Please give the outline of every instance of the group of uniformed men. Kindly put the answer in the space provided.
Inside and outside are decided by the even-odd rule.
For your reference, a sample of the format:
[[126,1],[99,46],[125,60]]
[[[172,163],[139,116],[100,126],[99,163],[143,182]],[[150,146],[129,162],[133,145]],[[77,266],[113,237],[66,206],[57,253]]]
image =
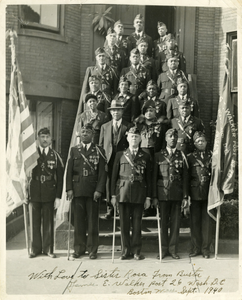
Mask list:
[[[192,247],[190,257],[201,254],[206,258],[210,257],[211,233],[210,219],[207,213],[207,203],[211,166],[211,153],[206,148],[207,143],[202,122],[199,118],[198,102],[190,97],[185,58],[179,50],[175,38],[168,33],[165,23],[158,22],[159,40],[153,41],[144,31],[144,19],[139,13],[134,20],[135,32],[125,39],[123,35],[124,29],[122,22],[118,21],[108,30],[104,47],[96,50],[96,65],[87,68],[83,86],[82,111],[77,115],[80,143],[71,149],[67,167],[66,182],[67,199],[74,202],[74,249],[73,258],[78,258],[88,251],[90,260],[97,258],[99,229],[98,225],[100,200],[105,198],[109,206],[105,219],[112,218],[114,209],[119,214],[121,231],[122,260],[133,258],[137,260],[145,259],[141,252],[141,228],[142,218],[152,213],[152,209],[159,207],[161,222],[162,259],[169,254],[175,259],[180,259],[177,253],[181,212],[190,206],[191,236]],[[30,201],[33,231],[30,257],[34,257],[42,252],[54,258],[53,250],[53,208],[58,207],[63,173],[59,156],[56,152],[49,148],[46,155],[42,154],[41,150],[48,148],[49,144],[43,142],[51,135],[47,128],[39,131],[40,159],[32,178],[30,192],[35,195],[37,188],[43,199],[37,199],[33,196]],[[41,241],[40,226],[40,210],[45,211],[46,201],[49,205],[48,217],[52,219],[48,221],[49,227],[43,230],[43,245]],[[49,189],[53,191],[53,197],[45,197],[43,192]],[[170,237],[167,236],[170,225]]]

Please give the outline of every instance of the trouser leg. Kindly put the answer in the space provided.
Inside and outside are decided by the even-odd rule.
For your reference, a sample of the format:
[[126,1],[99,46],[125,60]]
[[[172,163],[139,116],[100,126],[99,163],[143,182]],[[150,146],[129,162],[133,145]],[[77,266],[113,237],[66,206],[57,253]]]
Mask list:
[[131,208],[129,203],[119,203],[120,224],[121,230],[121,239],[122,255],[129,255],[131,251],[130,238],[130,208]]
[[144,206],[143,204],[132,204],[132,222],[133,226],[132,233],[132,240],[131,245],[132,253],[135,254],[140,254],[142,245],[141,234],[142,217]]
[[191,223],[190,221],[191,235],[192,251],[195,252],[200,252],[201,250],[202,241],[201,224],[202,220],[201,219],[202,212],[201,211],[201,201],[193,201],[191,202],[190,211],[190,217]]
[[169,252],[172,254],[174,254],[178,252],[179,234],[180,225],[181,213],[181,201],[171,201],[171,209],[170,224],[171,222],[170,229],[170,235],[169,248]]
[[168,247],[169,243],[168,236],[168,227],[169,219],[170,207],[170,203],[167,201],[160,201],[160,208],[161,226],[161,235],[162,253],[164,253],[164,254],[168,252]]
[[54,239],[54,203],[53,201],[51,202],[43,202],[42,205],[43,226],[43,252],[46,253],[53,253]]
[[82,254],[80,253],[85,253],[86,249],[86,215],[87,217],[86,208],[86,198],[84,197],[77,197],[73,199],[74,203],[74,251],[77,253]]
[[42,203],[40,202],[30,202],[29,205],[30,226],[30,251],[36,254],[38,254],[42,252],[42,246],[41,227],[41,213]]
[[99,228],[99,201],[94,201],[93,198],[86,198],[87,217],[88,229],[87,246],[87,250],[89,254],[91,253],[96,254],[98,249]]
[[208,215],[207,210],[207,201],[202,201],[202,208],[201,206],[202,214],[202,252],[205,256],[206,255],[210,254],[210,248],[212,241],[212,231],[211,224],[212,220],[210,216]]

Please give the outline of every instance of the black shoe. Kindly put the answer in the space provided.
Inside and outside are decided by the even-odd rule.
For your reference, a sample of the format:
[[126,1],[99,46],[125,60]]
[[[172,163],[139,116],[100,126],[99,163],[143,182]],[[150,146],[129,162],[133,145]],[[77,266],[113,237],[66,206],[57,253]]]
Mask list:
[[134,254],[134,259],[137,260],[142,260],[146,258],[142,255],[140,254]]
[[48,252],[48,253],[43,252],[43,254],[49,256],[51,258],[56,258],[56,255],[53,253]]
[[85,254],[86,253],[81,253],[75,252],[71,254],[70,257],[76,259],[74,258],[79,258],[80,256]]
[[173,259],[180,259],[179,255],[175,253],[172,253],[170,254]]
[[193,251],[195,252],[191,252],[189,255],[189,257],[194,257],[202,254],[201,253],[200,251]]
[[120,260],[126,260],[134,257],[132,256],[134,255],[128,254],[123,254],[122,256],[121,254]]
[[97,254],[93,253],[90,253],[89,256],[90,259],[96,259],[97,258]]
[[37,256],[38,255],[32,252],[30,253],[29,254],[29,258],[33,258]]
[[[162,259],[164,259],[167,255],[168,257],[168,253],[167,252],[162,254]],[[157,257],[158,261],[160,259],[160,255],[158,253]]]
[[210,257],[210,255],[208,254],[203,254],[203,256],[205,259],[209,259]]

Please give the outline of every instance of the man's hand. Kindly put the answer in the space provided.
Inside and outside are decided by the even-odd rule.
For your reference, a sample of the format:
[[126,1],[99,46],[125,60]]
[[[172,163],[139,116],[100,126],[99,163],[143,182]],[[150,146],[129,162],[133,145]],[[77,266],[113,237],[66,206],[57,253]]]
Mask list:
[[144,208],[145,210],[149,208],[151,203],[150,202],[150,198],[148,197],[147,196],[144,204]]
[[56,198],[54,204],[54,209],[58,209],[60,205],[60,199],[58,198]]
[[70,201],[73,199],[73,190],[69,190],[68,192],[67,190],[67,200]]
[[102,194],[100,192],[96,191],[94,193],[94,201],[97,202],[99,198],[100,198]]
[[29,205],[29,200],[30,199],[26,198],[23,200],[23,203],[27,205],[28,203]]
[[157,198],[154,198],[152,202],[152,205],[156,210],[158,206],[159,208],[159,203]]
[[188,200],[187,199],[183,199],[182,201],[181,210],[182,211],[186,208],[188,207]]
[[113,205],[114,208],[116,205],[116,196],[112,196],[111,200],[111,204]]

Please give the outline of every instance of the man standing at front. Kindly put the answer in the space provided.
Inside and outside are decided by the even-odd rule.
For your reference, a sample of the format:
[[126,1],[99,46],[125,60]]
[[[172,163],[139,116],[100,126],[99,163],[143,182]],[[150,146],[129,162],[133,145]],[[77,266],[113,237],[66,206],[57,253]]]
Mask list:
[[[162,258],[168,255],[171,255],[173,259],[179,259],[178,253],[178,244],[181,212],[181,210],[187,206],[188,192],[188,167],[186,158],[182,151],[176,149],[178,134],[176,129],[169,129],[166,133],[166,137],[167,147],[159,152],[155,154],[153,174],[153,206],[157,208],[158,202],[160,207],[161,224]],[[170,220],[170,239],[168,239],[168,228],[169,218]]]
[[[28,258],[33,258],[42,253],[52,258],[56,257],[53,252],[54,242],[54,209],[58,208],[60,204],[60,200],[62,192],[64,167],[61,159],[58,153],[50,147],[51,141],[51,136],[48,128],[41,128],[38,133],[38,140],[39,144],[38,151],[40,155],[37,166],[32,170],[32,179],[30,183],[30,200],[29,204],[30,224],[30,236],[31,250]],[[43,217],[43,232],[41,237],[41,221]]]
[[[85,254],[86,249],[88,251],[90,259],[97,259],[99,227],[99,202],[101,197],[105,190],[106,176],[106,160],[104,150],[91,142],[93,137],[93,129],[90,124],[86,124],[80,129],[81,143],[76,146],[71,148],[70,156],[67,169],[66,182],[67,200],[74,200],[74,253],[70,256],[73,258],[77,258]],[[86,227],[88,230],[88,238],[86,238]]]
[[[116,154],[113,169],[111,189],[112,199],[111,201],[114,206],[119,206],[121,232],[122,254],[120,258],[122,260],[128,259],[134,254],[134,259],[141,260],[145,258],[140,252],[142,244],[141,239],[141,227],[143,210],[149,208],[151,197],[151,160],[150,155],[139,148],[139,146],[141,139],[140,133],[137,127],[133,127],[128,130],[127,139],[130,147],[125,151],[121,151]],[[130,238],[130,233],[131,223],[130,216],[132,220],[132,238]]]

